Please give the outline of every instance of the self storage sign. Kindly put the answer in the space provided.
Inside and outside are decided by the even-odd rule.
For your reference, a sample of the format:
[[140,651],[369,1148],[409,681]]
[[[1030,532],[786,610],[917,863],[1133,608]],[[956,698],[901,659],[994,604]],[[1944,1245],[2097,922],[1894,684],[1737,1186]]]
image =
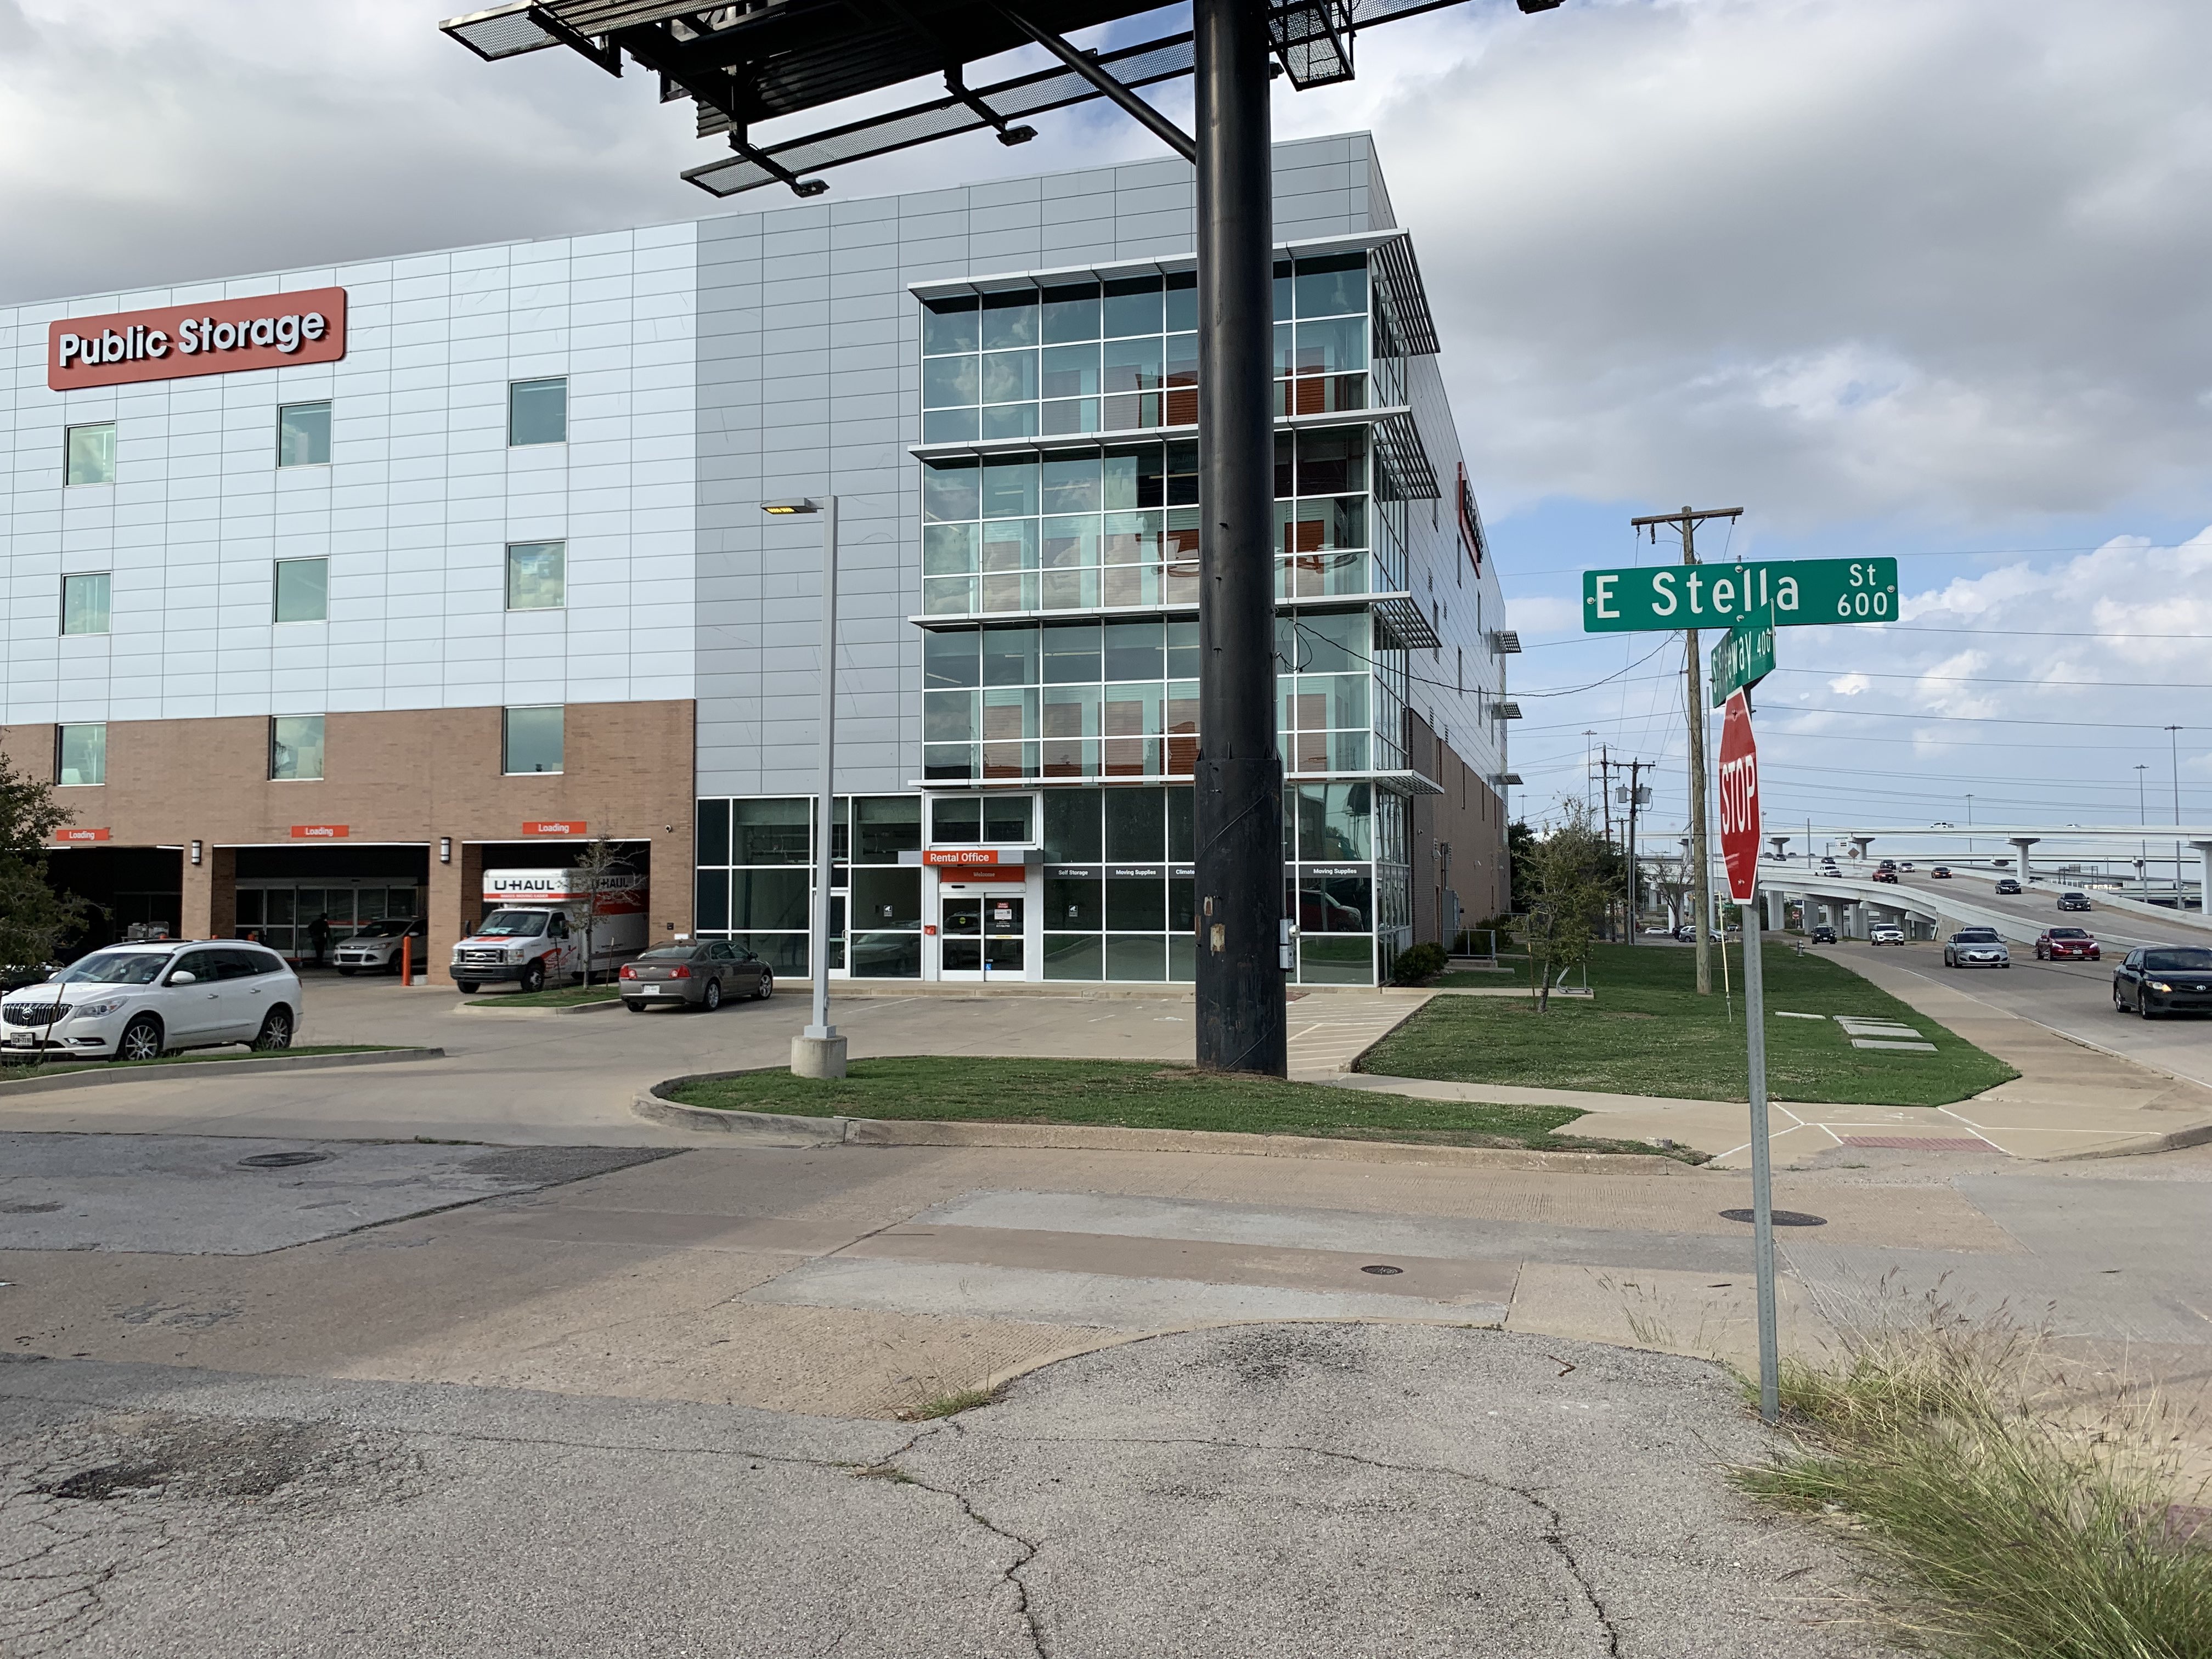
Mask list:
[[340,287],[58,320],[49,325],[47,380],[50,389],[62,391],[337,361],[345,356],[346,291]]

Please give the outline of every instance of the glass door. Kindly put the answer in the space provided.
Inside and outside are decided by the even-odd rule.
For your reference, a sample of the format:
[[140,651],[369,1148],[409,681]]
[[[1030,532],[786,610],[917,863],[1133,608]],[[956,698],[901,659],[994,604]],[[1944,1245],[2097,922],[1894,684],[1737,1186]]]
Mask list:
[[1010,886],[983,899],[982,951],[986,975],[1000,974],[1019,978],[1024,975],[1024,893],[1020,887]]
[[945,894],[941,899],[940,970],[945,976],[980,975],[983,963],[983,923],[986,899],[978,894]]

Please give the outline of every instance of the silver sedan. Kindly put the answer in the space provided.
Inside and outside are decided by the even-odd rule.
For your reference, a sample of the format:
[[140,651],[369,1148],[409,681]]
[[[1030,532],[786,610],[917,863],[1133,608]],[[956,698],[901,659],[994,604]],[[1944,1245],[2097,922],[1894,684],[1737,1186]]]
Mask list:
[[630,1012],[641,1012],[656,1005],[679,1006],[713,1010],[730,997],[765,999],[774,994],[773,974],[768,964],[746,949],[721,940],[659,946],[621,968],[617,982],[621,998]]

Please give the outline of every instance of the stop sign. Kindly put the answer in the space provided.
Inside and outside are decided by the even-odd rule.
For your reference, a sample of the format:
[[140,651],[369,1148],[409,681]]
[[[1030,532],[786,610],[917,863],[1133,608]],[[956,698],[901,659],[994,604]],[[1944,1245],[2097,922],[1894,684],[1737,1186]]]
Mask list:
[[1722,847],[1731,898],[1741,904],[1754,897],[1762,826],[1755,746],[1747,699],[1741,690],[1727,699],[1718,759],[1718,793]]

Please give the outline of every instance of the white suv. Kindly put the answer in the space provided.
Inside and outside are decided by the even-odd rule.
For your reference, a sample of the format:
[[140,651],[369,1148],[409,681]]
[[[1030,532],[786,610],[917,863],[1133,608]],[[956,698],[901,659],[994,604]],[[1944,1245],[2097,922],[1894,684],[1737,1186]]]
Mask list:
[[365,969],[389,969],[395,972],[400,968],[403,940],[412,939],[411,963],[417,969],[425,965],[427,924],[422,919],[394,919],[367,924],[337,947],[333,961],[341,976],[350,976]]
[[302,1006],[301,982],[282,957],[268,948],[247,942],[166,942],[115,945],[88,955],[46,981],[16,990],[0,999],[0,1052],[58,1051],[88,1058],[149,1060],[181,1049],[244,1042],[263,1051],[290,1047]]

